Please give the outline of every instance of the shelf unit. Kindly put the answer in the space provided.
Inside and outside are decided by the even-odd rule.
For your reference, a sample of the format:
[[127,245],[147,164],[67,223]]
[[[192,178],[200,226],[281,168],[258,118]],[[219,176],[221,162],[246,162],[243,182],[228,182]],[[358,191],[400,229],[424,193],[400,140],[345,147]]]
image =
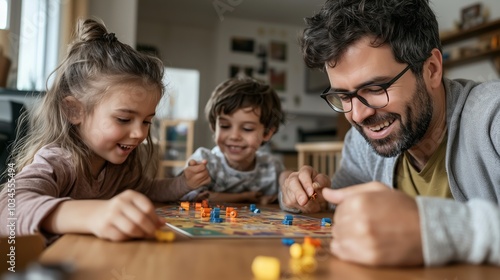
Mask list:
[[469,39],[477,38],[483,35],[485,36],[489,35],[496,36],[496,44],[490,43],[490,47],[484,50],[479,50],[470,54],[443,61],[443,67],[448,68],[458,66],[482,60],[487,59],[493,60],[494,66],[498,73],[500,73],[500,18],[492,21],[464,30],[447,34],[442,36],[441,40],[443,47]]
[[158,176],[160,178],[168,177],[176,175],[176,171],[181,169],[185,166],[187,158],[193,153],[194,129],[194,121],[190,120],[160,120],[159,133],[160,157],[159,165]]

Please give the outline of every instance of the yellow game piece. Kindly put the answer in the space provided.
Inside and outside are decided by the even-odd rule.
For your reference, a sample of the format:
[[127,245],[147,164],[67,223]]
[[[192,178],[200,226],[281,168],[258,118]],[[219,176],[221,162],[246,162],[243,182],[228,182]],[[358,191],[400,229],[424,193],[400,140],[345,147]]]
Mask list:
[[303,252],[302,255],[305,256],[314,256],[316,251],[315,246],[309,243],[304,243],[303,245],[302,243],[302,248]]
[[297,275],[302,274],[302,268],[301,259],[299,258],[293,259],[295,258],[291,258],[289,264],[290,272],[291,270],[292,274]]
[[172,242],[175,238],[175,234],[171,231],[166,231],[158,230],[155,232],[155,236],[158,241],[168,242]]
[[307,255],[300,259],[300,265],[302,274],[303,273],[309,274],[315,272],[317,268],[317,262],[313,256],[307,256]]
[[264,256],[258,256],[253,260],[251,268],[256,280],[276,280],[280,278],[280,260],[274,257]]
[[301,257],[302,257],[303,253],[303,249],[302,245],[298,243],[295,243],[291,245],[289,250],[290,252],[291,257],[297,259]]

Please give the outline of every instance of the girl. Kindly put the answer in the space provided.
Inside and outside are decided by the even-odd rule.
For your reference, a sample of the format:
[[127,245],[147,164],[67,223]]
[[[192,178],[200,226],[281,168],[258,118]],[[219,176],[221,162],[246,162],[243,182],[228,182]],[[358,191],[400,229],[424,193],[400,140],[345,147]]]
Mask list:
[[[172,179],[154,180],[145,175],[156,159],[150,135],[150,126],[157,105],[163,93],[163,66],[161,60],[138,52],[117,40],[114,33],[108,33],[103,23],[92,19],[78,22],[76,39],[70,46],[68,56],[56,70],[54,82],[45,95],[40,106],[29,114],[29,129],[26,136],[15,144],[11,164],[15,171],[15,181],[2,190],[0,199],[1,205],[7,205],[8,194],[15,192],[15,208],[13,213],[6,207],[1,208],[0,216],[3,221],[16,217],[15,232],[20,235],[42,233],[49,242],[60,234],[69,233],[90,233],[102,238],[115,241],[153,236],[156,229],[163,224],[150,200],[161,201],[173,201],[200,185],[196,176],[189,179],[183,175]],[[8,227],[0,227],[0,235],[8,235]]]

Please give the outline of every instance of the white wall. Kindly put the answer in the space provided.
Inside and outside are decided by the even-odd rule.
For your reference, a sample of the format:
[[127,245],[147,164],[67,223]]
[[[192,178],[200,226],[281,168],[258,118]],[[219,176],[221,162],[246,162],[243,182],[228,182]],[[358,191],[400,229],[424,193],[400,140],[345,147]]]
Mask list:
[[160,56],[166,67],[197,69],[200,73],[200,93],[198,105],[198,119],[195,123],[194,147],[210,147],[214,145],[211,132],[204,117],[204,108],[212,91],[216,87],[216,82],[214,76],[215,66],[214,50],[215,40],[214,29],[212,25],[200,26],[191,26],[140,21],[138,25],[137,42],[141,44],[154,46],[158,48]]
[[137,18],[138,0],[108,0],[104,1],[100,0],[89,0],[89,16],[96,16],[103,20],[106,26],[111,33],[115,33],[118,40],[135,48],[136,44]]
[[[461,14],[460,12],[462,8],[478,2],[477,0],[450,0],[446,1],[440,0],[432,0],[431,5],[437,16],[439,25],[441,31],[450,30],[454,29],[454,23],[459,21]],[[450,68],[445,74],[447,78],[463,78],[481,81],[496,79],[500,77],[493,66],[492,61],[488,60],[484,60],[468,64],[462,65],[459,67]],[[480,0],[484,7],[488,8],[490,15],[489,19],[496,19],[500,18],[500,1],[496,0]]]

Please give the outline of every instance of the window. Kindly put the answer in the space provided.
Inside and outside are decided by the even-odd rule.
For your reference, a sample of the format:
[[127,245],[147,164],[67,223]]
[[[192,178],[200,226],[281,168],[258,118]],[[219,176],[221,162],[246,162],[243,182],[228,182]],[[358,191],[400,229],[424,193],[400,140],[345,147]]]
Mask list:
[[8,29],[9,27],[9,1],[11,0],[0,0],[0,29]]
[[24,90],[46,90],[46,82],[49,75],[57,66],[58,60],[58,54],[59,30],[61,14],[61,3],[64,1],[56,0],[23,0],[22,5],[19,45],[19,54],[18,69],[17,88]]

